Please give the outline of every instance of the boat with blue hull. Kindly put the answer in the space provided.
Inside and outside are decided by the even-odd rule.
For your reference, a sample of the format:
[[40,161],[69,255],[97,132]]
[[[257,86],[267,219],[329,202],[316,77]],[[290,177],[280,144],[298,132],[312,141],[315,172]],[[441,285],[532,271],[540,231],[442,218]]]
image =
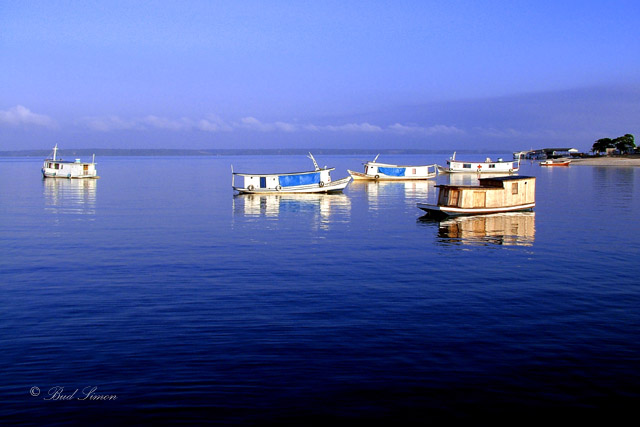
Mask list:
[[394,181],[421,180],[435,178],[437,175],[437,164],[427,165],[401,165],[381,163],[377,162],[379,154],[371,161],[364,163],[364,173],[348,170],[348,172],[354,180],[379,180]]
[[[254,173],[241,173],[233,172],[232,166],[232,188],[240,194],[301,193],[322,193],[339,192],[344,190],[352,179],[350,176],[336,181],[332,180],[330,174],[336,168],[320,168],[312,154],[309,152],[309,157],[313,162],[315,169],[312,171],[285,173],[270,173],[266,174]],[[236,186],[236,178],[241,178],[242,184]]]

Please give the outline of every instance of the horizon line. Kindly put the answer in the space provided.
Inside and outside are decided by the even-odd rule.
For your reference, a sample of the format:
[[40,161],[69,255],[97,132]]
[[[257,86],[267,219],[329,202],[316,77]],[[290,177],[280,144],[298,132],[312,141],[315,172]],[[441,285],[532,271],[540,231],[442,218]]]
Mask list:
[[[448,154],[455,152],[466,154],[474,154],[503,152],[501,150],[481,149],[407,149],[400,148],[390,149],[346,148],[263,148],[241,149],[237,148],[231,149],[200,149],[158,148],[73,148],[60,150],[61,154],[69,156],[76,155],[127,156],[210,156],[233,155],[294,155],[311,153],[324,154]],[[52,150],[34,149],[8,150],[0,151],[0,157],[39,157],[48,155]]]

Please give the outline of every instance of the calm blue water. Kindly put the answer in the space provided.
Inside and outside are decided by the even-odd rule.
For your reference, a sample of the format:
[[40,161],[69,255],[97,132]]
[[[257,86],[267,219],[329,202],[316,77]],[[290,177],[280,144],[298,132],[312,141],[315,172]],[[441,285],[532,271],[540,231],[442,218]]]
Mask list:
[[[14,424],[65,424],[72,421],[112,424],[116,419],[141,423],[300,424],[389,420],[420,424],[432,420],[472,420],[501,418],[518,421],[557,415],[611,418],[631,411],[640,401],[640,169],[581,166],[546,168],[526,163],[520,173],[537,176],[537,206],[534,212],[441,223],[423,220],[415,202],[435,200],[436,182],[350,184],[343,194],[296,196],[233,196],[230,170],[250,172],[306,170],[312,163],[303,156],[225,156],[172,158],[98,158],[99,180],[42,180],[39,159],[0,159],[0,420]],[[363,155],[315,157],[321,165],[335,166],[334,179],[346,176],[346,168],[362,170]],[[446,156],[388,155],[379,160],[407,164],[443,163]],[[437,183],[459,180],[472,183],[474,178],[439,176]],[[99,395],[116,400],[90,400]]]

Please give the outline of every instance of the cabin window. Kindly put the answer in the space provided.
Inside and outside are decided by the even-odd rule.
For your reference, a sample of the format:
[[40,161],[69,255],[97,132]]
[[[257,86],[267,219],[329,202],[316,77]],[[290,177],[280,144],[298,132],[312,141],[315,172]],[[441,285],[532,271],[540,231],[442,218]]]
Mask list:
[[54,168],[56,169],[60,169],[60,165],[58,164],[54,164]]
[[52,168],[53,166],[52,162],[51,164],[50,162],[48,165],[48,168]]
[[495,168],[497,166],[495,164],[491,164],[487,167],[491,168]]
[[415,175],[416,174],[416,170],[414,167],[412,170],[412,174]]
[[471,164],[463,164],[463,168],[471,169],[469,168],[471,168]]
[[518,183],[512,183],[512,194],[514,195],[518,194]]

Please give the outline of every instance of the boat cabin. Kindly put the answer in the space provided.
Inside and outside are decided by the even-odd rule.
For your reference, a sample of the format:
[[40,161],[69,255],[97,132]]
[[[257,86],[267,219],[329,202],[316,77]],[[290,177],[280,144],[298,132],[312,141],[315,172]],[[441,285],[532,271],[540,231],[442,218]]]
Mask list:
[[475,208],[498,208],[521,205],[535,202],[535,177],[513,176],[481,178],[478,186],[440,185],[438,197],[438,205],[472,209]]

